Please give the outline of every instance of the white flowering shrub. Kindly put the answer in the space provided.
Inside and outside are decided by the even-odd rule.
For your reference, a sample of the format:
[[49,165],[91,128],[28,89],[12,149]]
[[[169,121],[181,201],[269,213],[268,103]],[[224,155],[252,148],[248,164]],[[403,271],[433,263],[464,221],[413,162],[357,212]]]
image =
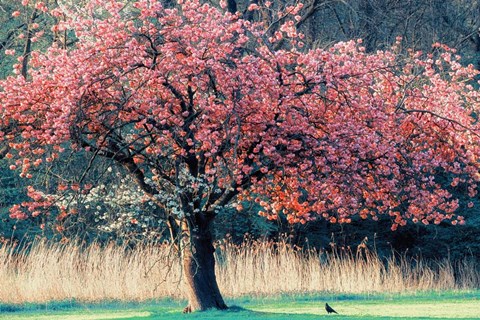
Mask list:
[[[158,217],[159,209],[144,193],[138,186],[129,176],[125,176],[120,172],[115,172],[113,181],[108,183],[105,182],[92,187],[89,191],[84,193],[66,194],[58,196],[56,204],[59,208],[75,208],[79,215],[92,216],[94,220],[90,222],[90,227],[94,226],[97,231],[111,234],[117,237],[132,237],[144,239],[149,239],[158,237],[164,228],[163,221]],[[114,171],[109,167],[108,172]]]

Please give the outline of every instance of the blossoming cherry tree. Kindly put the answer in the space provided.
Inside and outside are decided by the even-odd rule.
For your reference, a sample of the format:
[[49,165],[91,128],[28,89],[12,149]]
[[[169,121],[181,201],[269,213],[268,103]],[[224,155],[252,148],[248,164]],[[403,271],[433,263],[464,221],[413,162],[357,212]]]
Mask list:
[[[474,196],[478,179],[479,130],[476,117],[480,99],[472,84],[477,72],[470,66],[461,66],[453,50],[436,44],[431,55],[412,52],[401,54],[396,48],[367,55],[358,40],[339,43],[328,49],[306,50],[294,22],[302,12],[302,5],[289,8],[282,16],[280,29],[272,34],[268,27],[195,0],[178,2],[176,9],[164,8],[158,0],[136,0],[130,6],[121,1],[89,0],[80,12],[61,7],[50,10],[50,14],[63,16],[55,30],[74,32],[77,41],[73,48],[63,48],[54,43],[46,52],[31,51],[27,77],[21,74],[21,64],[13,66],[16,74],[0,83],[1,140],[9,145],[13,169],[26,178],[31,177],[34,167],[56,162],[64,150],[84,150],[96,157],[109,158],[131,175],[144,193],[161,208],[173,240],[178,242],[181,250],[189,311],[226,307],[216,281],[211,225],[220,209],[227,206],[241,207],[242,201],[257,201],[263,208],[261,214],[272,220],[283,214],[292,223],[304,223],[314,219],[325,219],[331,222],[348,223],[353,215],[375,219],[382,214],[391,215],[393,230],[411,220],[428,224],[447,220],[454,224],[463,222],[463,217],[454,214],[459,205],[449,190],[450,186],[435,179],[440,174],[449,178],[452,185],[461,184]],[[12,207],[10,215],[21,219],[51,207],[53,198],[41,190],[29,186],[28,193],[32,200]],[[82,180],[71,185],[59,184],[62,192],[89,191]],[[62,214],[68,214],[72,208],[61,207]]]

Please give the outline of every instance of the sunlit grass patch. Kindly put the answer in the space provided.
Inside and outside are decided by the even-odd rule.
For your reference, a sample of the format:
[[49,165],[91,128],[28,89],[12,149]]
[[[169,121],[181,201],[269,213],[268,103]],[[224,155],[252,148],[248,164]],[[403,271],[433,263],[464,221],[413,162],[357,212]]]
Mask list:
[[0,315],[0,319],[23,320],[23,319],[40,320],[96,320],[119,319],[145,318],[147,319],[151,317],[151,313],[147,311],[92,311],[78,311],[76,312],[69,312],[41,314],[37,313],[31,314],[4,315]]
[[[407,301],[357,301],[353,302],[349,301],[340,301],[333,304],[337,312],[344,317],[354,317],[363,318],[378,317],[401,318],[446,318],[450,319],[467,318],[478,319],[480,316],[480,301],[444,301],[438,302],[432,301],[428,302],[424,301],[416,301],[414,299]],[[324,304],[320,302],[316,305],[312,303],[304,304],[275,305],[256,307],[252,307],[251,310],[267,313],[292,314],[306,314],[325,315]]]
[[[233,299],[229,299],[230,310],[200,312],[186,315],[182,314],[183,305],[182,301],[162,301],[143,303],[126,304],[120,303],[108,303],[95,305],[72,304],[71,309],[34,311],[31,307],[26,311],[10,312],[6,314],[0,314],[0,319],[30,320],[34,319],[47,320],[64,320],[134,319],[139,320],[147,319],[172,320],[176,319],[201,320],[219,319],[228,320],[261,320],[266,319],[285,320],[340,319],[363,320],[369,319],[384,320],[401,320],[427,319],[438,320],[457,319],[468,320],[479,319],[480,311],[480,291],[450,291],[446,292],[435,292],[415,294],[392,294],[356,295],[325,294],[302,295],[282,295],[267,297],[245,297]],[[324,309],[325,302],[329,302],[340,314],[327,315]],[[68,308],[65,304],[60,308]]]

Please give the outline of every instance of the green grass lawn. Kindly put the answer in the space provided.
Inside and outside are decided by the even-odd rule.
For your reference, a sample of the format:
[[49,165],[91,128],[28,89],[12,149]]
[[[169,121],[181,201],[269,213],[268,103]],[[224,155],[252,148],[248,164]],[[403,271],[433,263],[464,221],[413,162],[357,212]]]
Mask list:
[[[53,303],[42,305],[34,305],[18,306],[0,305],[0,319],[79,320],[124,319],[224,319],[228,320],[241,319],[255,320],[266,319],[292,320],[303,319],[376,319],[381,320],[396,319],[480,319],[480,291],[470,292],[426,293],[402,295],[340,295],[336,294],[328,295],[287,295],[279,297],[259,298],[241,298],[228,301],[229,305],[233,307],[228,311],[211,311],[182,315],[183,303],[171,301],[163,301],[140,304],[108,303],[91,304],[69,303]],[[327,315],[324,309],[325,301],[338,311],[339,315]]]

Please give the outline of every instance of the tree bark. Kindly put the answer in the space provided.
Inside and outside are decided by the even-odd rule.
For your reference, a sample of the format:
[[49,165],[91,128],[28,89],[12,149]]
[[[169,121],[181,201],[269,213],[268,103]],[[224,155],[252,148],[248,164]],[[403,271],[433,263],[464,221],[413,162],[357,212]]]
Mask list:
[[186,219],[181,222],[182,237],[181,242],[181,249],[184,278],[188,300],[188,305],[184,310],[184,312],[202,311],[210,309],[218,309],[223,310],[228,308],[223,299],[218,286],[215,273],[215,260],[211,234],[209,229],[196,226],[193,227]]

